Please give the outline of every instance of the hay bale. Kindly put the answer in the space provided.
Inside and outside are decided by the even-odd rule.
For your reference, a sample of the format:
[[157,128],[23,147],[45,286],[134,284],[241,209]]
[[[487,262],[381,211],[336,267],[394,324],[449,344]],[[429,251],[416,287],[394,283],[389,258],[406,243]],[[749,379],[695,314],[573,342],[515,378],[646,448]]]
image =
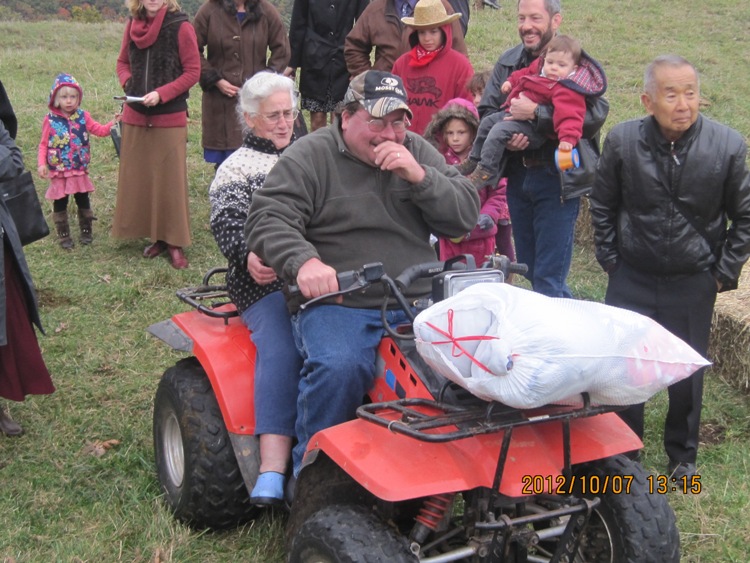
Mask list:
[[726,381],[734,387],[745,392],[750,392],[750,267],[746,267],[740,278],[739,289],[718,295],[714,314],[709,355],[715,364],[714,370]]

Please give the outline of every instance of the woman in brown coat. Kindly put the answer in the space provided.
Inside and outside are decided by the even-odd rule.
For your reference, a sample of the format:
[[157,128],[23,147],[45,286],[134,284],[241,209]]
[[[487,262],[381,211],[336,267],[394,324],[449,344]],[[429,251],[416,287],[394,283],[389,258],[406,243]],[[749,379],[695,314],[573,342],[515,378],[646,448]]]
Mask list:
[[267,0],[208,0],[199,8],[193,22],[201,55],[201,74],[199,83],[203,91],[202,106],[202,140],[205,160],[218,166],[230,154],[242,145],[243,135],[236,113],[238,91],[245,81],[260,71],[269,70],[281,74],[289,63],[290,53],[289,41],[279,11]]

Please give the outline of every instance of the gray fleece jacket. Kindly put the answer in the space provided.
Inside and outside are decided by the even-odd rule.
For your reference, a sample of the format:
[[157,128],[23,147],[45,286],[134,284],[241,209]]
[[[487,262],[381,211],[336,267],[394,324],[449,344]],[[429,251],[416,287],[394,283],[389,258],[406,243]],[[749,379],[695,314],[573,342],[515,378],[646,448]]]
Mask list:
[[[257,254],[287,282],[293,283],[301,266],[311,258],[317,258],[338,271],[354,270],[370,262],[382,262],[388,275],[394,277],[408,266],[437,260],[429,240],[430,233],[452,237],[461,236],[475,227],[479,212],[479,198],[471,183],[445,162],[443,156],[420,136],[408,132],[404,144],[427,172],[421,184],[411,184],[392,173],[375,168],[355,158],[345,146],[337,119],[334,124],[302,138],[287,149],[267,176],[264,186],[254,194],[245,229],[247,247]],[[346,297],[343,304],[350,307],[375,308],[382,304],[382,288],[375,286],[363,294],[359,293]],[[429,292],[429,280],[413,285],[410,296],[423,295]]]

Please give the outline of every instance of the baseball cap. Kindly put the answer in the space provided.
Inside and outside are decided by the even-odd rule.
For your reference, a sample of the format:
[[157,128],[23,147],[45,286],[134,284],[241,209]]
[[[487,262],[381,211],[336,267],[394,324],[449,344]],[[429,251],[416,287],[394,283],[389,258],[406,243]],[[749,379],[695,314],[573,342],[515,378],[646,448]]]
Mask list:
[[375,70],[368,70],[356,76],[350,83],[344,98],[344,103],[359,102],[369,114],[376,118],[381,118],[394,111],[404,109],[411,119],[413,115],[408,105],[406,92],[401,79],[397,76],[387,72]]

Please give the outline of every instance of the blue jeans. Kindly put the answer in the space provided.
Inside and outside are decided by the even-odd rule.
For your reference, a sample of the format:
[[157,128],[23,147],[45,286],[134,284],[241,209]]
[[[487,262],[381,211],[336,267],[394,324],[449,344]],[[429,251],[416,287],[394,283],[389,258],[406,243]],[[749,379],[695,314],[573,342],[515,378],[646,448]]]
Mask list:
[[246,309],[241,316],[243,322],[251,331],[251,338],[256,347],[254,383],[255,434],[276,434],[293,437],[295,432],[297,395],[302,365],[302,360],[298,353],[292,332],[291,320],[282,291],[277,291],[264,297]]
[[560,174],[553,163],[546,167],[526,168],[514,161],[508,168],[507,198],[510,214],[517,261],[528,265],[527,278],[531,281],[534,291],[552,297],[573,297],[566,280],[571,265],[575,224],[579,211],[580,197],[561,201],[561,183]]
[[[304,453],[311,437],[318,431],[355,418],[357,408],[374,383],[376,351],[384,333],[380,310],[351,308],[337,305],[319,305],[295,314],[292,319],[295,339],[304,361],[297,402],[297,418],[296,431],[298,442],[293,451],[294,476],[298,476]],[[406,315],[399,310],[388,312],[388,322],[393,325],[406,321]]]

